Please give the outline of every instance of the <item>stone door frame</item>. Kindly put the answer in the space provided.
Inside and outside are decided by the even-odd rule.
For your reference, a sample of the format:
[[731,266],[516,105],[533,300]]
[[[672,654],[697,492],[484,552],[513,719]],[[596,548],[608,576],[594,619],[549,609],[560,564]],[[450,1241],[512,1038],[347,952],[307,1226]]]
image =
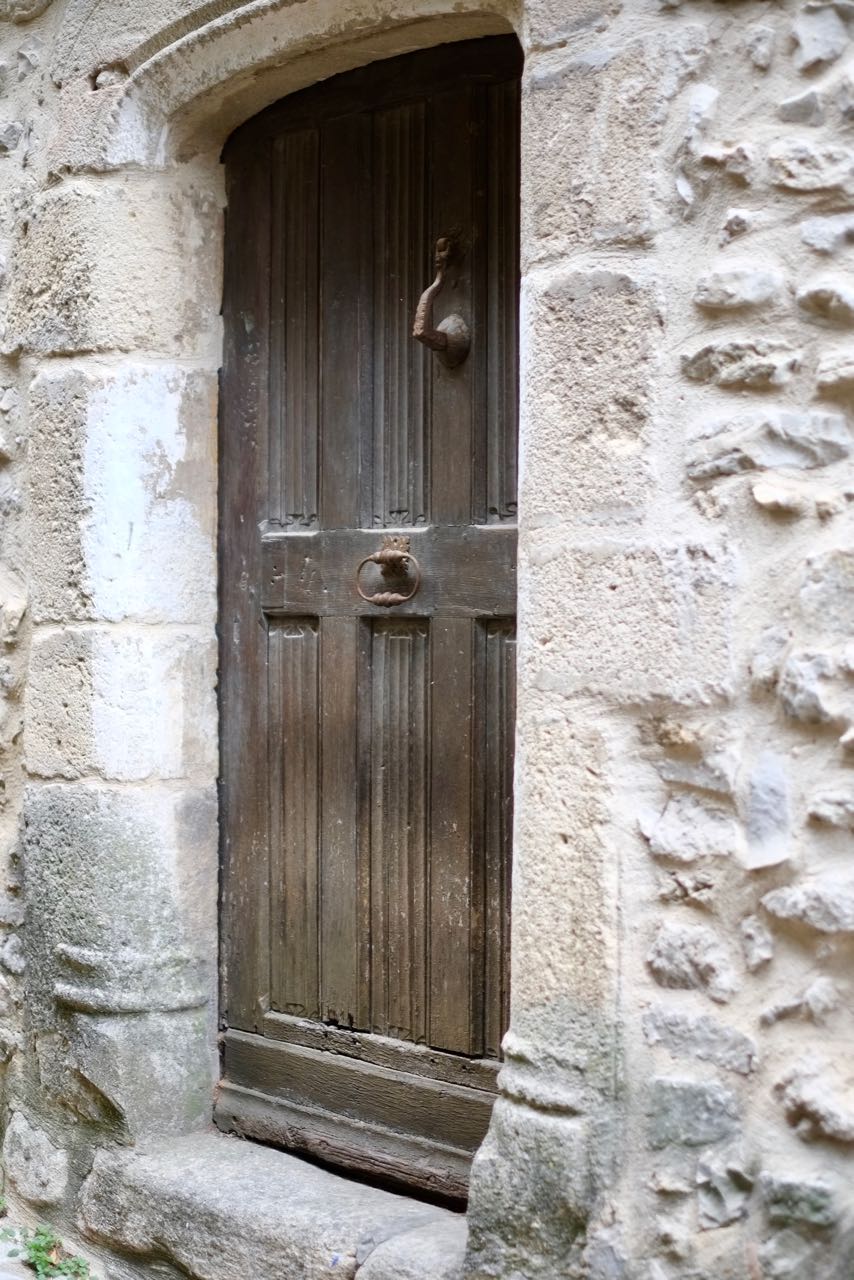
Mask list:
[[[613,1093],[616,1013],[616,867],[603,857],[592,809],[568,818],[568,800],[602,745],[556,718],[538,671],[534,619],[543,615],[537,527],[528,521],[525,495],[556,488],[548,433],[533,406],[561,349],[548,345],[548,319],[565,301],[562,255],[535,228],[549,200],[550,93],[566,74],[568,42],[510,0],[400,0],[384,18],[371,0],[253,0],[186,31],[167,30],[139,51],[139,66],[104,67],[89,83],[70,67],[49,164],[58,181],[43,192],[19,253],[18,342],[29,373],[33,518],[43,534],[32,548],[33,638],[27,723],[29,907],[51,921],[43,936],[28,943],[35,1025],[47,1038],[59,1024],[68,1051],[48,1072],[56,1098],[68,1105],[70,1066],[123,1138],[182,1132],[209,1122],[216,1071],[217,876],[216,541],[216,377],[221,361],[222,145],[236,126],[287,93],[366,62],[448,41],[516,31],[526,52],[523,109],[518,756],[516,772],[512,1010],[500,1100],[473,1173],[471,1213],[484,1255],[546,1196],[580,1222],[593,1197],[587,1139]],[[636,309],[634,286],[604,270],[590,277],[609,309]],[[576,849],[581,870],[559,869],[569,820],[591,833]],[[49,710],[66,700],[68,715],[57,737]],[[153,1042],[159,1054],[143,1074],[137,1066]],[[69,882],[69,854],[86,873]],[[50,300],[39,302],[39,287],[50,276]]]

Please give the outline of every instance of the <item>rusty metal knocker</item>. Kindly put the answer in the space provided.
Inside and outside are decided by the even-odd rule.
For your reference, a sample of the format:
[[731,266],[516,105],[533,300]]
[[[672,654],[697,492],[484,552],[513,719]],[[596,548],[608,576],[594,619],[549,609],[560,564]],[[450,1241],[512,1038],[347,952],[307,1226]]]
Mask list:
[[437,354],[440,361],[451,369],[462,363],[468,355],[471,343],[470,331],[464,319],[456,313],[448,316],[434,329],[432,318],[433,304],[444,285],[447,266],[455,247],[453,241],[447,237],[441,237],[436,241],[435,256],[436,275],[433,282],[423,293],[417,307],[413,327],[412,336]]
[[[356,569],[356,588],[360,597],[368,603],[388,607],[402,604],[412,599],[420,588],[422,575],[418,562],[410,551],[410,540],[407,536],[387,535],[383,540],[381,548],[361,561]],[[381,572],[385,578],[400,576],[410,565],[414,574],[414,582],[407,595],[394,591],[382,591],[368,595],[362,589],[360,579],[362,570],[367,563],[374,563],[380,566]]]

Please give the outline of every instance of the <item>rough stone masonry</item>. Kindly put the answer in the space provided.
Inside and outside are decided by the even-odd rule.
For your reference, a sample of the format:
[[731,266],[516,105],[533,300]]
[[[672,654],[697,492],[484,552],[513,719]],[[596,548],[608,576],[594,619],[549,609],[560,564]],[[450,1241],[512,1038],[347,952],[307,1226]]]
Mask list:
[[[854,1273],[854,434],[854,7],[845,0],[29,0],[0,0],[0,966],[0,1033],[6,1187],[20,1209],[52,1222],[109,1277],[361,1276],[499,1280],[850,1280]],[[221,360],[222,145],[234,127],[286,93],[350,67],[438,42],[515,30],[524,48],[519,705],[511,1027],[493,1125],[474,1166],[467,1238],[458,1218],[297,1166],[288,1157],[208,1135],[216,1068],[216,372]]]

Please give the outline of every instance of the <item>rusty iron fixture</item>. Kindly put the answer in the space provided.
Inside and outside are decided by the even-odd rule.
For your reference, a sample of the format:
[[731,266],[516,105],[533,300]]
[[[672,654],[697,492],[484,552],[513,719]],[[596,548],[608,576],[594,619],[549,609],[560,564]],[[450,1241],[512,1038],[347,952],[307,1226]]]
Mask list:
[[470,350],[471,338],[468,326],[463,318],[457,314],[449,315],[434,329],[432,315],[434,302],[443,289],[448,264],[456,248],[455,242],[449,237],[441,237],[436,241],[435,254],[436,275],[433,282],[423,293],[417,307],[412,332],[414,338],[437,354],[438,359],[449,368],[454,368],[465,360]]
[[[421,585],[421,570],[417,560],[410,552],[410,537],[399,535],[386,535],[379,550],[366,557],[360,562],[356,571],[356,586],[359,596],[368,603],[385,607],[390,607],[405,603],[415,596]],[[378,565],[383,576],[388,579],[402,576],[411,569],[415,580],[407,594],[389,590],[366,594],[362,589],[360,578],[362,570],[367,563],[373,563]]]

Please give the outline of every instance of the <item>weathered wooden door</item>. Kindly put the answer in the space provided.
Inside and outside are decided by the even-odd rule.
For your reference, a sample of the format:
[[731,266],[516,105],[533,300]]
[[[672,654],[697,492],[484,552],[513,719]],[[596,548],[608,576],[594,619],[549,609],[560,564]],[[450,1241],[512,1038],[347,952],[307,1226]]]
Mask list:
[[[426,1187],[463,1194],[471,1154],[486,1132],[507,1008],[515,645],[519,48],[511,38],[447,46],[351,73],[285,100],[238,131],[226,149],[228,192],[221,472],[221,638],[224,1034],[219,1126]],[[469,332],[469,351],[433,352],[412,339],[415,306],[434,275],[438,241],[444,270],[432,324],[457,315]]]

